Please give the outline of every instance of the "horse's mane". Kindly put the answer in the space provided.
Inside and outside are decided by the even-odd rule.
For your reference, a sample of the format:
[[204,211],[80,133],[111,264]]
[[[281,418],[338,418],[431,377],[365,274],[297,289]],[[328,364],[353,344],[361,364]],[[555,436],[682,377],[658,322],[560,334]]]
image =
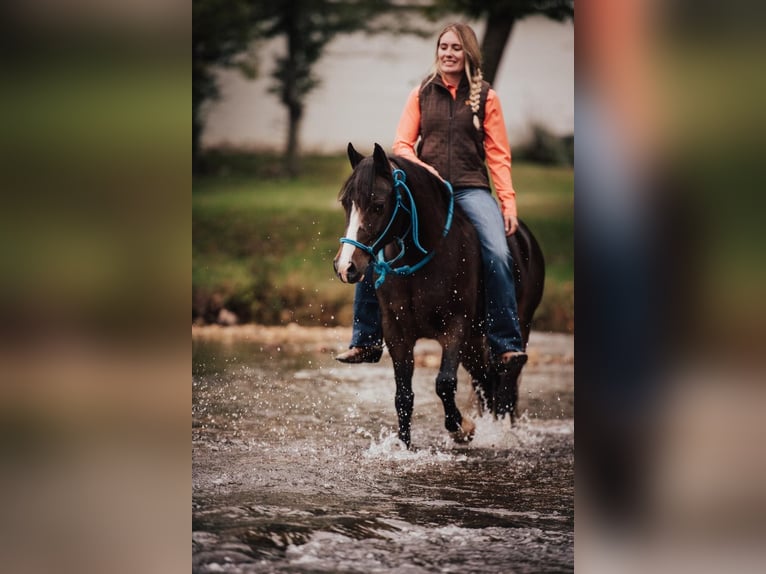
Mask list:
[[371,156],[370,158],[364,158],[354,169],[341,188],[337,199],[343,203],[357,198],[351,196],[362,194],[355,194],[356,190],[359,190],[363,180],[371,183],[374,176],[374,169]]
[[421,165],[399,155],[392,155],[389,159],[407,174],[407,179],[419,187],[427,185],[441,188],[445,187],[443,181],[437,177],[430,171]]
[[448,208],[450,200],[449,196],[451,192],[443,180],[421,165],[403,157],[394,155],[390,157],[392,163],[404,171],[407,179],[407,183],[415,198],[422,216],[428,221],[441,221]]
[[[366,209],[369,205],[371,198],[369,194],[363,192],[371,189],[376,174],[373,157],[363,158],[341,188],[338,198],[341,202],[356,201],[362,210]],[[444,182],[423,166],[401,156],[390,154],[389,158],[394,166],[405,172],[407,185],[417,197],[419,190],[426,190],[430,194],[434,189],[439,191],[440,195],[446,200],[447,196],[447,190]]]

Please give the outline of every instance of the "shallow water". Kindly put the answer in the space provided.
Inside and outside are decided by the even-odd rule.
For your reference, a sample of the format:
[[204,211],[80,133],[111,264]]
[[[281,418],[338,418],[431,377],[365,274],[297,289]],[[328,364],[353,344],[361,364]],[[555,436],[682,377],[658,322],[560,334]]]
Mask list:
[[[573,364],[571,336],[533,334],[520,394],[521,421],[514,428],[485,416],[477,419],[476,439],[469,445],[453,445],[443,427],[443,410],[434,390],[433,344],[423,341],[415,349],[419,362],[414,378],[415,406],[412,429],[413,450],[407,452],[397,440],[392,367],[387,353],[378,365],[340,365],[326,349],[341,350],[340,341],[327,341],[325,347],[193,340],[193,572],[450,572],[473,573],[508,572],[554,572],[573,571],[574,481]],[[473,412],[468,375],[461,368],[457,403],[464,414]]]

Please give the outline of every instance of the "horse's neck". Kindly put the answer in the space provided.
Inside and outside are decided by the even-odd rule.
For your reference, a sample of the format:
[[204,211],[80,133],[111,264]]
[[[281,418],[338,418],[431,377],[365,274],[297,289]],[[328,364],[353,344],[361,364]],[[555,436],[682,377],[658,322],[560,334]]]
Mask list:
[[447,210],[445,206],[441,190],[432,184],[427,186],[410,186],[411,191],[417,211],[419,240],[424,247],[429,250],[436,248],[441,240],[447,218]]

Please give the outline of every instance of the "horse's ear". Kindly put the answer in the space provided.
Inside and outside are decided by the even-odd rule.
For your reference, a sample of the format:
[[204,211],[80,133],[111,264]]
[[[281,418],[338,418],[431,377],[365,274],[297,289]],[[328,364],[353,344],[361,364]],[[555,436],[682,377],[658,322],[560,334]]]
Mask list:
[[356,167],[364,157],[356,151],[351,142],[349,142],[347,149],[348,156],[351,164],[352,168],[356,168]]
[[390,177],[391,173],[391,168],[387,157],[382,147],[376,142],[374,145],[374,154],[373,152],[374,163],[376,170],[379,175],[388,176]]

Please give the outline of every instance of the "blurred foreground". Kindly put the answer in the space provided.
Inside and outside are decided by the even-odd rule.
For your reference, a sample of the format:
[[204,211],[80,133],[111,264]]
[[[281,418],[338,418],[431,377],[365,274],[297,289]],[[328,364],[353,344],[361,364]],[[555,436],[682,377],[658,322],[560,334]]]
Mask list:
[[190,243],[189,196],[191,177],[189,105],[191,84],[188,57],[190,10],[179,3],[49,2],[29,1],[5,6],[0,51],[0,166],[3,206],[0,212],[0,407],[2,434],[0,457],[0,562],[4,571],[21,573],[128,572],[189,572],[189,411],[190,405],[188,324]]
[[763,175],[760,157],[766,125],[761,105],[764,89],[762,69],[763,37],[741,17],[754,7],[742,4],[630,2],[595,1],[579,13],[577,25],[576,153],[577,337],[577,566],[588,572],[762,572],[766,561],[762,541],[766,532],[766,460],[760,453],[766,430],[763,423],[766,317],[762,239]]

